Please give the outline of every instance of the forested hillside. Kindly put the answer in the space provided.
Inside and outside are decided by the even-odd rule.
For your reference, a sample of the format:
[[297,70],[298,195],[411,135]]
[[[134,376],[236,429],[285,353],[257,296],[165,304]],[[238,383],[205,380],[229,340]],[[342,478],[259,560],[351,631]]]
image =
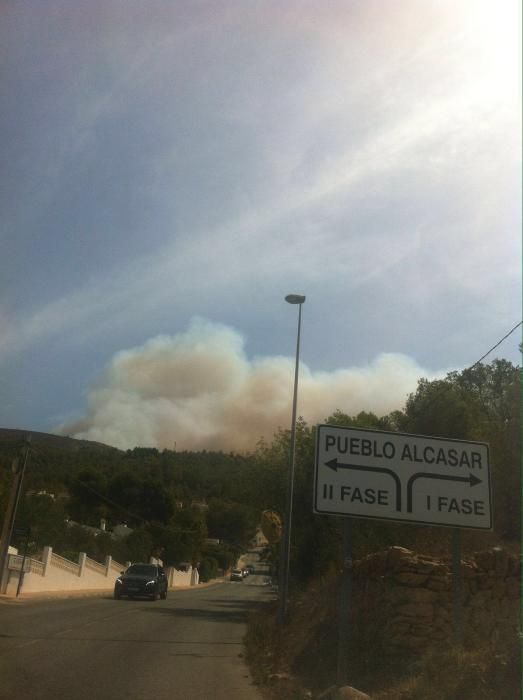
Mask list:
[[[264,508],[283,512],[289,453],[289,431],[281,429],[270,442],[261,442],[251,454],[243,455],[214,452],[180,452],[137,447],[127,452],[96,443],[33,433],[29,449],[28,465],[17,524],[31,527],[30,548],[35,552],[48,543],[61,554],[76,556],[80,550],[99,560],[109,553],[120,561],[142,559],[156,553],[168,563],[206,561],[209,569],[228,567],[242,549],[246,549]],[[369,412],[350,417],[339,410],[325,420],[331,423],[488,442],[491,450],[494,504],[494,534],[469,535],[470,546],[476,546],[478,536],[511,543],[520,539],[520,392],[519,369],[502,359],[434,381],[421,380],[403,408],[381,418]],[[315,427],[298,420],[292,556],[291,568],[296,584],[339,564],[340,551],[340,523],[336,518],[312,515],[312,503]],[[417,545],[437,551],[448,546],[448,531],[438,528],[383,524],[363,520],[355,522],[355,546],[360,556],[390,544]],[[0,508],[4,511],[10,487],[12,460],[25,451],[23,431],[4,430],[0,434]],[[123,522],[133,531],[127,538],[112,539],[109,531]],[[107,532],[95,533],[84,526],[98,528],[104,518]],[[220,539],[221,545],[205,543],[206,538]],[[269,554],[276,565],[276,544]]]
[[[211,568],[227,568],[246,547],[255,530],[259,517],[251,503],[252,459],[238,455],[209,452],[178,452],[139,448],[124,452],[108,446],[33,432],[29,445],[28,465],[24,482],[24,496],[20,505],[17,526],[30,526],[31,551],[35,552],[50,543],[58,553],[75,558],[80,550],[101,561],[109,553],[120,561],[145,559],[152,555],[161,556],[167,564],[177,564],[184,561],[199,562],[207,558]],[[11,481],[11,463],[17,457],[23,460],[27,446],[24,431],[3,431],[0,444],[0,506],[5,510]],[[116,539],[110,536],[113,528],[123,522],[133,531],[128,537]],[[207,537],[223,541],[221,546],[205,544]],[[96,532],[103,519],[107,532]],[[21,545],[15,535],[12,543]]]

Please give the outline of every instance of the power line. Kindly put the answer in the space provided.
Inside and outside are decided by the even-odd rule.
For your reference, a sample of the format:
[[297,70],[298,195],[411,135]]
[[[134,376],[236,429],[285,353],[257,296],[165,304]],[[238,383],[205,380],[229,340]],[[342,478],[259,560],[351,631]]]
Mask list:
[[78,484],[83,488],[91,492],[97,496],[102,500],[106,502],[115,507],[124,513],[130,516],[135,520],[147,522],[147,519],[143,517],[143,515],[136,514],[122,506],[106,496],[102,494],[92,487],[88,485],[84,482],[78,479]]
[[[96,495],[102,500],[112,505],[124,513],[131,516],[133,519],[141,521],[144,525],[150,525],[150,520],[146,519],[143,515],[139,515],[127,509],[106,496],[105,496],[95,489],[82,481],[78,481],[82,488],[84,488]],[[179,528],[171,526],[173,530],[178,533],[188,534],[198,534],[200,531],[196,529]]]
[[513,327],[510,331],[481,357],[481,358],[467,369],[473,369],[477,365],[495,349],[518,328],[523,324],[523,321],[521,321]]

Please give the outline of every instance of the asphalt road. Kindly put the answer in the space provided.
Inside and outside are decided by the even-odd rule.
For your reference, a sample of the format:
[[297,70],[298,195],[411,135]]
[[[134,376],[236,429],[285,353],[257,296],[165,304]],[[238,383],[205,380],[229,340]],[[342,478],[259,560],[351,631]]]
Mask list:
[[170,592],[166,601],[124,600],[116,601],[110,598],[92,598],[30,601],[0,605],[0,698],[26,700],[117,700],[121,698],[136,700],[188,699],[193,700],[261,700],[261,695],[253,684],[243,658],[243,639],[246,629],[246,615],[257,603],[271,597],[270,586],[263,585],[265,576],[251,576],[240,583],[227,582],[205,587]]

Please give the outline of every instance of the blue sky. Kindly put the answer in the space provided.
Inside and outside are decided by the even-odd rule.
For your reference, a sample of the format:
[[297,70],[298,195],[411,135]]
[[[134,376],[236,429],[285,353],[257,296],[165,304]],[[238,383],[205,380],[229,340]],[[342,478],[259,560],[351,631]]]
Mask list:
[[[282,300],[288,292],[305,293],[302,357],[314,389],[304,384],[304,416],[315,421],[320,410],[400,407],[417,378],[470,365],[521,319],[521,215],[520,196],[521,48],[519,2],[470,0],[263,1],[147,2],[29,0],[2,4],[0,28],[3,70],[0,133],[2,139],[0,301],[0,422],[2,426],[80,434],[123,446],[146,442],[165,446],[191,432],[190,446],[234,446],[228,436],[242,428],[250,438],[261,427],[266,434],[285,417],[296,330],[295,310]],[[131,353],[149,377],[152,363],[168,361],[162,370],[192,374],[177,353],[192,355],[204,343],[210,368],[222,366],[214,358],[228,348],[227,367],[235,367],[224,389],[193,388],[190,411],[179,393],[181,382],[156,393],[119,372]],[[493,354],[519,362],[517,333]],[[236,371],[266,390],[239,395]],[[356,390],[355,376],[370,388],[379,379],[383,390]],[[251,417],[248,428],[230,408],[233,404]],[[214,400],[200,412],[199,391]],[[228,417],[217,427],[210,418],[212,411]],[[189,418],[208,427],[196,432],[187,425]],[[198,364],[194,374],[213,382]],[[139,424],[142,413],[149,413],[147,429]],[[282,389],[277,411],[270,399]],[[124,393],[126,409],[113,400]],[[162,438],[154,427],[163,420]]]

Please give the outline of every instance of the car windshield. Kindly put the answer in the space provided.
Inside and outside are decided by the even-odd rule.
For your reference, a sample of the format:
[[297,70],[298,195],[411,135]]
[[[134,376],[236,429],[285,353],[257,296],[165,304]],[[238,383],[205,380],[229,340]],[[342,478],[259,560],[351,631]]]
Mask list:
[[127,569],[126,574],[134,574],[156,576],[157,574],[157,567],[153,565],[137,564],[139,565],[132,565]]

